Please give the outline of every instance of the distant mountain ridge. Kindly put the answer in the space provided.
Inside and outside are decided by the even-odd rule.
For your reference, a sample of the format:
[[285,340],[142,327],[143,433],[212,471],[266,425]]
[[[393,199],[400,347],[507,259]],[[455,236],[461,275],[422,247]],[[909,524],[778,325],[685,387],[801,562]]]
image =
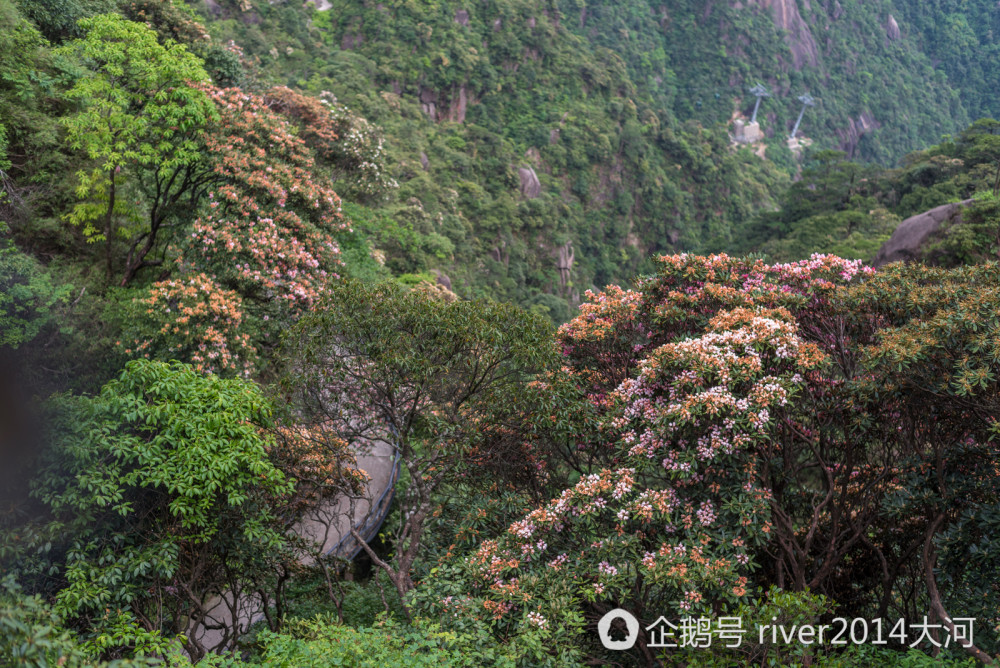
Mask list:
[[[839,149],[855,160],[889,165],[966,127],[973,116],[991,111],[997,80],[990,62],[978,62],[977,51],[991,55],[996,8],[984,0],[968,0],[959,12],[946,2],[905,3],[901,0],[482,0],[324,0],[320,3],[252,0],[176,0],[182,11],[199,15],[214,44],[207,52],[200,34],[172,33],[163,25],[171,0],[133,0],[119,10],[201,51],[216,83],[262,90],[276,83],[335,100],[382,129],[390,176],[400,187],[386,199],[357,198],[336,184],[348,213],[392,274],[414,283],[445,274],[458,295],[501,298],[565,321],[586,289],[625,282],[650,267],[648,258],[656,253],[730,249],[757,214],[774,209],[801,166],[801,146],[791,151],[785,140],[803,109],[798,97],[808,91],[817,101],[804,112],[799,133],[813,150]],[[72,23],[56,0],[19,0],[23,10],[54,43],[72,34]],[[748,89],[760,81],[770,90],[757,115],[765,141],[745,147],[732,143],[733,120],[751,115],[756,100]],[[111,0],[82,0],[71,7],[80,15],[113,9]],[[245,54],[244,71],[235,66],[227,44]]]
[[[951,60],[942,61],[935,34],[919,27],[945,7],[905,8],[900,0],[674,0],[592,0],[380,1],[330,0],[327,11],[301,11],[294,5],[221,0],[208,27],[222,40],[234,39],[284,83],[326,90],[385,129],[399,168],[400,193],[387,213],[440,240],[415,262],[395,260],[396,271],[444,270],[464,294],[488,294],[544,309],[561,320],[584,288],[629,279],[652,253],[725,248],[734,233],[759,210],[772,208],[798,165],[784,141],[801,110],[797,96],[810,92],[818,104],[806,110],[800,131],[818,149],[840,149],[855,159],[890,164],[967,126],[977,92],[958,88]],[[731,152],[725,124],[738,115],[750,116],[755,99],[747,90],[758,81],[770,88],[758,114],[767,144],[765,161],[747,151]]]

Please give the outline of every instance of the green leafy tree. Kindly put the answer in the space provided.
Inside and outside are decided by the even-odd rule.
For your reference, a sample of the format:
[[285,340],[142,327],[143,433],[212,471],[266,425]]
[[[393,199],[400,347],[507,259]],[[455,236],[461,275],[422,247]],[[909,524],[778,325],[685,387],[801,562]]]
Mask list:
[[[270,404],[253,384],[239,380],[225,380],[198,372],[186,365],[136,360],[94,397],[56,397],[49,406],[52,443],[48,461],[34,481],[33,495],[47,507],[47,514],[12,538],[13,562],[25,582],[55,597],[55,609],[106,656],[134,651],[139,634],[115,632],[122,623],[168,637],[195,629],[224,592],[251,591],[259,597],[288,558],[287,520],[281,516],[284,501],[292,497],[293,482],[272,463],[268,453],[278,445],[265,429],[272,425]],[[232,613],[217,645],[230,645],[236,637],[238,615]],[[197,658],[207,649],[191,634],[185,646]],[[229,596],[230,606],[246,605],[246,599]]]
[[[299,322],[283,343],[287,354],[284,384],[289,397],[310,421],[322,425],[348,442],[359,444],[378,439],[389,440],[399,452],[408,483],[399,498],[401,511],[398,526],[389,530],[395,541],[394,558],[386,562],[354,532],[371,559],[388,574],[401,597],[414,588],[411,572],[421,551],[425,528],[435,503],[435,494],[448,483],[491,460],[508,462],[513,453],[499,433],[507,429],[519,435],[532,429],[519,421],[518,402],[530,402],[530,381],[556,360],[549,328],[536,317],[509,305],[486,302],[445,302],[418,291],[408,291],[396,284],[364,285],[348,279],[331,286],[329,298]],[[498,415],[510,417],[508,425],[497,419]]]
[[[16,348],[32,339],[48,324],[53,320],[55,308],[68,297],[70,287],[56,285],[49,274],[32,258],[22,253],[8,240],[0,236],[0,347],[7,346]],[[6,231],[6,226],[0,222],[0,235]]]
[[33,21],[44,36],[49,40],[57,44],[81,35],[80,20],[99,14],[115,11],[116,3],[112,0],[33,0],[18,3],[26,17]]
[[199,137],[204,123],[216,117],[215,107],[204,91],[193,84],[208,80],[200,60],[181,45],[168,40],[161,46],[153,29],[109,13],[80,21],[86,35],[63,48],[65,53],[80,58],[86,69],[66,95],[80,104],[79,110],[65,119],[69,143],[95,163],[92,169],[79,171],[78,202],[66,218],[82,228],[89,242],[105,244],[105,268],[109,282],[113,278],[116,242],[123,242],[127,251],[121,284],[127,284],[141,268],[162,263],[150,255],[161,240],[161,233],[185,196],[189,205],[196,203],[213,172],[201,163],[202,147]]
[[0,193],[10,185],[6,172],[28,168],[28,155],[35,160],[39,153],[28,149],[44,135],[48,135],[55,122],[51,114],[46,114],[41,103],[45,91],[52,83],[49,52],[45,40],[31,21],[25,19],[10,0],[1,0],[0,5],[0,58],[4,63],[4,71],[0,81],[0,164]]
[[[859,378],[854,389],[855,405],[874,418],[880,411],[884,418],[868,420],[866,435],[871,441],[896,445],[895,479],[884,497],[885,525],[908,528],[900,537],[891,530],[875,533],[868,545],[883,566],[884,578],[899,572],[906,553],[918,555],[911,577],[925,588],[927,608],[950,628],[952,616],[996,620],[1000,611],[1000,586],[996,579],[996,564],[1000,562],[1000,543],[996,539],[1000,518],[1000,471],[997,467],[1000,430],[1000,384],[996,373],[1000,359],[1000,303],[996,287],[1000,278],[1000,266],[992,263],[950,270],[894,265],[851,290],[848,299],[854,312],[875,314],[885,325],[874,342],[864,348],[861,360],[867,373]],[[989,620],[966,651],[986,663],[998,649],[995,622]]]
[[[143,658],[106,663],[97,660],[92,647],[80,642],[78,636],[64,626],[63,621],[50,604],[38,596],[26,596],[10,577],[0,583],[0,660],[6,666],[26,666],[41,668],[54,665],[69,668],[135,668],[159,664],[159,661]],[[189,665],[183,657],[177,656],[176,648],[170,648],[162,640],[150,634],[144,634],[133,627],[127,630],[136,636],[144,635],[153,642],[147,648],[161,655],[170,654],[175,666]]]
[[388,620],[382,620],[369,627],[354,628],[342,625],[331,619],[318,616],[314,619],[296,621],[283,634],[265,633],[260,639],[263,645],[262,660],[263,665],[292,665],[304,668],[321,668],[332,665],[350,666],[360,668],[453,668],[512,667],[517,665],[508,652],[487,635],[459,634],[443,630],[437,625],[421,620],[411,626]]

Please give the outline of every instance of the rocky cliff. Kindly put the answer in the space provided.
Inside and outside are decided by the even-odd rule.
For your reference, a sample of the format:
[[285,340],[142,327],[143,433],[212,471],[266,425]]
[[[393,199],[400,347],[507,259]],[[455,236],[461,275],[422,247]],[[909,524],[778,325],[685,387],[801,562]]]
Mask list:
[[795,0],[749,0],[750,7],[756,5],[770,10],[776,26],[786,34],[786,41],[791,52],[795,69],[800,69],[804,66],[818,67],[820,63],[820,50],[807,23],[803,20]]

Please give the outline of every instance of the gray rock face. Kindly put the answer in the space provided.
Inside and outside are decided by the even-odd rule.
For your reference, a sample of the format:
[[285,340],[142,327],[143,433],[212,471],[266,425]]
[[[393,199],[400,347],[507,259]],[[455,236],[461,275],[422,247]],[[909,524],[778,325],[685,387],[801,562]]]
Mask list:
[[352,50],[360,46],[364,41],[364,36],[360,34],[353,35],[349,33],[345,33],[343,37],[341,46],[342,50]]
[[800,14],[795,0],[748,0],[748,5],[756,5],[771,10],[772,16],[776,26],[780,29],[786,31],[786,40],[792,52],[793,63],[796,70],[800,70],[806,65],[818,67],[820,59],[820,51],[808,25]]
[[435,91],[421,87],[419,96],[422,110],[431,120],[436,121],[437,119],[437,95]]
[[458,90],[458,94],[452,98],[448,116],[449,120],[463,124],[466,116],[468,102],[466,85],[462,84]]
[[447,120],[460,123],[464,122],[469,101],[466,83],[458,88],[442,92],[429,88],[421,87],[419,93],[419,100],[423,111],[432,121],[439,122]]
[[894,17],[890,14],[888,17],[886,30],[888,38],[892,41],[898,41],[901,37],[901,32],[898,24]]
[[575,252],[572,246],[572,241],[567,241],[564,245],[556,248],[556,267],[559,272],[560,280],[560,294],[564,294],[569,281],[575,258]]
[[934,232],[945,222],[960,222],[962,210],[971,203],[970,199],[959,203],[945,204],[906,219],[900,223],[889,240],[882,246],[872,264],[875,268],[897,261],[912,261],[919,258],[921,247]]
[[440,285],[449,290],[452,290],[452,282],[449,276],[439,270],[436,269],[432,271],[435,275],[437,284]]
[[862,136],[871,131],[879,128],[881,125],[870,112],[866,111],[860,114],[857,119],[849,117],[847,126],[836,130],[836,133],[839,139],[839,149],[847,153],[849,158],[854,156],[859,143]]
[[541,192],[541,185],[536,173],[531,166],[519,168],[518,172],[520,180],[520,193],[527,199],[532,199],[538,197]]

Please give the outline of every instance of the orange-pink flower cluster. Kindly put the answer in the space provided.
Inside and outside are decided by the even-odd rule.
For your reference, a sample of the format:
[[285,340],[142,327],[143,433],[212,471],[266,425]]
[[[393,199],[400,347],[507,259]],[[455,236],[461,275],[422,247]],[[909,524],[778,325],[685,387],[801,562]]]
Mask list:
[[[771,495],[758,476],[760,453],[774,445],[776,415],[804,389],[808,377],[822,369],[828,360],[818,345],[803,334],[802,323],[822,310],[832,290],[870,272],[859,263],[820,255],[803,262],[769,266],[759,260],[734,259],[724,255],[702,257],[683,254],[659,258],[660,272],[638,282],[636,291],[612,287],[599,294],[590,293],[578,317],[559,330],[566,365],[563,372],[575,377],[603,416],[600,442],[584,444],[606,468],[582,476],[578,483],[513,523],[504,537],[484,544],[469,562],[487,597],[517,612],[519,603],[558,581],[587,598],[611,598],[619,602],[635,595],[637,578],[662,601],[670,600],[679,612],[734,600],[746,593],[747,574],[754,566],[750,549],[768,539]],[[534,607],[533,611],[552,619],[555,611]]]

